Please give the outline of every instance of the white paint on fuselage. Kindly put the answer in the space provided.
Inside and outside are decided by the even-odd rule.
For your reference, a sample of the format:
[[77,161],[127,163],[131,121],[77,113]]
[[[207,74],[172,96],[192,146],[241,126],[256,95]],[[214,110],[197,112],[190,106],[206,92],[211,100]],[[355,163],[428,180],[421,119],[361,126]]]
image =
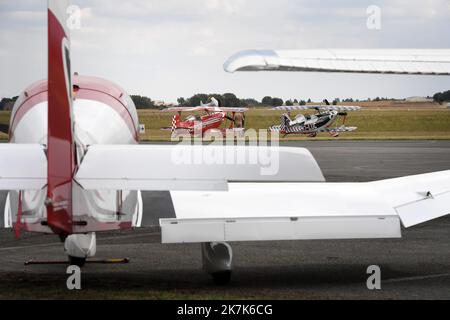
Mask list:
[[[112,228],[116,228],[113,223],[133,221],[139,221],[132,217],[137,214],[138,202],[138,191],[97,190],[93,191],[86,191],[74,183],[73,192],[73,212],[74,220],[88,221],[88,226],[74,226],[74,232],[81,232],[98,231],[98,229],[108,229],[105,224]],[[74,129],[74,138],[76,143],[84,148],[77,148],[84,151],[87,146],[95,144],[133,144],[137,143],[130,128],[120,114],[110,106],[98,101],[83,99],[76,99],[73,103]],[[32,143],[47,144],[47,101],[35,105],[25,113],[16,125],[12,134],[11,143]],[[22,193],[22,211],[27,213],[21,217],[31,231],[48,232],[48,227],[42,226],[40,222],[46,219],[46,208],[44,204],[46,193],[46,189],[39,191],[26,191]],[[18,207],[19,191],[10,191],[9,206],[13,215],[12,219],[15,221]],[[105,165],[108,165],[108,159],[105,159]],[[119,210],[118,203],[122,204]]]
[[106,104],[96,101],[84,99],[78,99],[74,101],[73,109],[74,111],[74,120],[75,126],[74,128],[75,136],[83,145],[102,144],[135,144],[136,142],[132,133],[124,120],[119,114],[119,113]]
[[47,143],[47,132],[48,130],[47,125],[48,121],[47,116],[47,101],[37,104],[28,110],[17,123],[12,133],[10,143],[36,143],[44,145],[48,144]]

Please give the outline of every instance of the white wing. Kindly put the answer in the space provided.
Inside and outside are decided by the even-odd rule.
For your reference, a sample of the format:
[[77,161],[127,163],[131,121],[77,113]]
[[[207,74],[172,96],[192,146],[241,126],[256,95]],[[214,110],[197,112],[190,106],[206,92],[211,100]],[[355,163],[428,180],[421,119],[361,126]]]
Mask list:
[[356,126],[348,126],[342,125],[338,127],[328,127],[319,129],[318,131],[323,132],[336,132],[334,133],[341,132],[352,132],[358,129],[357,128]]
[[280,106],[271,108],[270,110],[281,110],[285,111],[302,110],[306,110],[311,109],[307,106],[302,106],[298,105],[300,106]]
[[367,183],[289,183],[275,184],[263,183],[259,184],[249,183],[230,184],[228,192],[171,192],[177,219],[161,219],[162,241],[167,243],[176,242],[241,241],[268,240],[325,239],[378,238],[401,237],[400,221],[407,227],[445,215],[450,213],[450,171],[432,173]]
[[321,171],[311,153],[307,149],[299,148],[277,147],[231,146],[149,145],[92,145],[88,150],[75,177],[76,181],[85,189],[139,190],[227,190],[227,182],[262,181],[325,181]]
[[356,111],[361,109],[361,107],[357,106],[332,105],[305,105],[303,106],[280,106],[272,108],[270,109],[273,110],[283,110],[287,111],[296,110],[304,110],[315,109],[325,110],[346,111]]
[[4,144],[0,144],[0,190],[32,190],[41,189],[46,186],[47,174],[47,161],[43,146],[36,144],[22,144],[6,143]]
[[405,227],[409,227],[450,213],[450,171],[443,171],[413,176],[397,178],[379,181],[370,183],[372,187],[383,196],[384,201],[394,208],[399,215]]
[[242,71],[301,71],[334,72],[379,73],[434,75],[450,75],[450,49],[372,49],[358,50],[354,49],[344,50],[334,49],[336,50],[249,50],[239,52],[228,59],[224,65],[224,69],[229,72]]
[[353,106],[335,105],[319,105],[317,106],[310,106],[313,108],[317,107],[322,110],[327,110],[344,111],[356,111],[361,109],[361,107],[357,106]]
[[222,107],[218,108],[218,111],[229,112],[234,112],[241,113],[246,112],[250,109],[247,108],[235,107]]

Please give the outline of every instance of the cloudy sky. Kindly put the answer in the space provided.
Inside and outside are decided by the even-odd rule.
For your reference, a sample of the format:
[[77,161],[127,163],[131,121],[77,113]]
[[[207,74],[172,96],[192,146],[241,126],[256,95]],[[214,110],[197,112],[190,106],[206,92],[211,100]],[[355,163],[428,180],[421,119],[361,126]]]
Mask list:
[[[224,73],[222,66],[224,61],[235,52],[244,49],[384,48],[450,48],[450,0],[339,0],[128,0],[72,0],[81,10],[81,28],[71,32],[73,69],[81,74],[100,76],[118,83],[130,93],[150,96],[154,99],[173,101],[180,96],[188,97],[199,92],[233,92],[242,97],[254,97],[260,100],[265,94],[285,98],[311,98],[318,101],[324,98],[345,97],[363,98],[380,96],[401,97],[432,94],[438,91],[450,89],[450,77],[305,73]],[[46,0],[0,0],[0,97],[16,95],[33,81],[46,77]],[[381,30],[369,30],[366,23],[368,18],[367,8],[372,5],[381,7]]]

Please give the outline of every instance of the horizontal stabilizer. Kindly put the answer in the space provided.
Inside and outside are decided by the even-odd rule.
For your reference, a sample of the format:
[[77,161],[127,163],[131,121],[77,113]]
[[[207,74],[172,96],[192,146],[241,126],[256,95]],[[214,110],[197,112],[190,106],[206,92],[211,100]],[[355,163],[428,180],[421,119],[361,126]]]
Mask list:
[[22,144],[6,143],[0,145],[0,190],[37,190],[45,187],[47,179],[47,161],[45,153],[44,146],[36,144]]
[[75,179],[84,189],[145,190],[227,190],[226,182],[240,182],[253,181],[260,182],[275,181],[279,182],[292,181],[321,182],[324,178],[319,167],[310,152],[303,148],[276,147],[230,146],[151,145],[94,145],[89,147],[76,174]]

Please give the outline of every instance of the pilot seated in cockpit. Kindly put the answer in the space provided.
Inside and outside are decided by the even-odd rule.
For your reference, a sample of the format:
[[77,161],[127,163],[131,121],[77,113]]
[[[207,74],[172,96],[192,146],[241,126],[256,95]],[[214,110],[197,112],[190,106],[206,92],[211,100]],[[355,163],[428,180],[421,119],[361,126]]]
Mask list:
[[185,121],[201,121],[201,117],[198,115],[188,115],[190,116],[186,117]]
[[297,125],[304,125],[304,123],[305,123],[307,119],[306,118],[303,114],[298,114],[295,118],[295,119],[290,121],[289,124],[290,126]]

